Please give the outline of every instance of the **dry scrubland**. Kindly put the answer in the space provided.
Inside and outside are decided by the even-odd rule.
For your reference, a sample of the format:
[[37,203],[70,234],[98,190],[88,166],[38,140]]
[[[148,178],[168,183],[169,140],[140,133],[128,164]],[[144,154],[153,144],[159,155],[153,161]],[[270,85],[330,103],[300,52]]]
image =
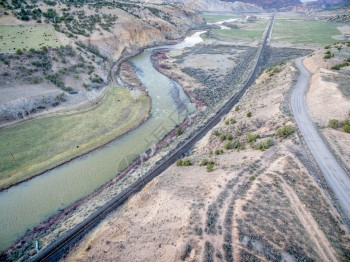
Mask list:
[[[275,132],[286,125],[295,126],[283,94],[294,84],[297,73],[292,63],[278,65],[266,71],[249,90],[241,101],[238,108],[233,110],[205,137],[183,158],[193,164],[187,167],[174,165],[150,183],[145,188],[112,214],[90,233],[65,257],[64,261],[94,261],[98,260],[117,261],[223,261],[277,261],[282,260],[325,261],[350,260],[350,248],[349,235],[345,230],[337,214],[315,180],[322,184],[299,139],[295,132]],[[205,163],[204,159],[214,162],[213,169],[199,165]],[[230,141],[239,146],[235,149],[225,149]]]
[[350,62],[350,47],[349,43],[330,45],[317,51],[307,58],[304,63],[308,70],[313,74],[309,91],[307,95],[307,101],[312,119],[316,124],[327,143],[348,172],[350,171],[350,80]]

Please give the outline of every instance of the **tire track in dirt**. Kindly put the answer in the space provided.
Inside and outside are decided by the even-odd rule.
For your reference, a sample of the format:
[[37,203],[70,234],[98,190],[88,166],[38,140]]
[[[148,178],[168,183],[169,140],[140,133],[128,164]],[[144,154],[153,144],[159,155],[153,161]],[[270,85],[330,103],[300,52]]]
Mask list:
[[292,207],[301,223],[304,227],[314,244],[317,249],[318,253],[323,260],[324,261],[338,261],[336,257],[333,249],[327,238],[318,226],[317,222],[315,220],[310,213],[305,207],[291,187],[284,182],[280,184],[283,188],[286,195],[291,203],[291,207]]

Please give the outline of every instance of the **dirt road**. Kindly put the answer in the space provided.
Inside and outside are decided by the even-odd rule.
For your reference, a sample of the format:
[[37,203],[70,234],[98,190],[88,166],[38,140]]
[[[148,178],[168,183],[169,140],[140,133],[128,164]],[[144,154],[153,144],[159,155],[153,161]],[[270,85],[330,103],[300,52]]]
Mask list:
[[297,124],[304,139],[308,147],[319,166],[323,174],[339,203],[345,215],[350,219],[350,178],[337,161],[330,150],[327,147],[321,138],[309,116],[305,96],[308,89],[310,78],[310,74],[304,66],[302,62],[304,58],[298,58],[296,61],[296,65],[300,71],[300,77],[293,91],[291,101],[292,108]]

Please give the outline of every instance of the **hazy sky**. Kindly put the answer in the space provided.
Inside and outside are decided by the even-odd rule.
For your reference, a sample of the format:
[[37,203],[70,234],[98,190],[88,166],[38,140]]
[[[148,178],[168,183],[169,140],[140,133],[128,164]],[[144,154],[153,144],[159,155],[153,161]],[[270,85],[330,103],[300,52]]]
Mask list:
[[318,0],[301,0],[301,2],[307,2],[316,1]]

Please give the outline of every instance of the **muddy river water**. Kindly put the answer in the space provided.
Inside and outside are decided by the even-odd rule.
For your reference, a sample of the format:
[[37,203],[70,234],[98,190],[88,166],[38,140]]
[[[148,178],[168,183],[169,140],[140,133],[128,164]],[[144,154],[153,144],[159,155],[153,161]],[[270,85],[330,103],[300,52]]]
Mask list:
[[[132,161],[139,155],[146,151],[177,125],[184,121],[187,116],[195,111],[195,105],[191,103],[181,86],[155,70],[150,60],[151,52],[162,47],[148,49],[130,60],[137,70],[140,79],[145,85],[152,100],[151,116],[148,120],[136,129],[104,147],[35,178],[4,191],[0,193],[0,252],[8,247],[28,230],[56,213],[60,210],[87,196],[112,179]],[[200,37],[202,32],[198,32],[185,39],[182,43],[169,47],[177,49],[192,46],[202,41]],[[186,106],[179,107],[181,103]]]

